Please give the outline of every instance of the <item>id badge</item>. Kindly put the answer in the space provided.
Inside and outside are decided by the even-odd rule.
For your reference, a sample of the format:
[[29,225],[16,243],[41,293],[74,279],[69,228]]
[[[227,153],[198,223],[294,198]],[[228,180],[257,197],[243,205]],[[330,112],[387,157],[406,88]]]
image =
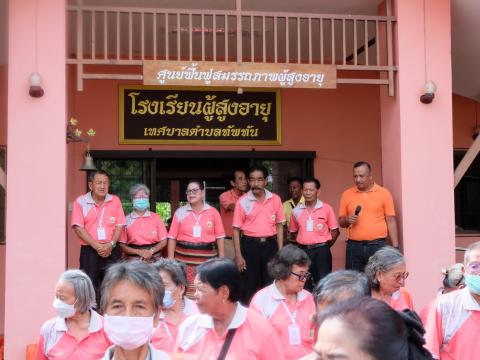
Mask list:
[[312,219],[308,219],[307,221],[306,228],[307,232],[313,232],[314,228],[314,224]]
[[292,325],[292,324],[288,326],[289,342],[290,345],[300,345],[301,343],[301,336],[300,329],[298,325]]
[[193,237],[196,238],[200,238],[201,236],[201,226],[199,225],[194,225],[193,228]]
[[106,240],[106,234],[105,229],[104,227],[101,227],[97,228],[97,234],[98,240]]

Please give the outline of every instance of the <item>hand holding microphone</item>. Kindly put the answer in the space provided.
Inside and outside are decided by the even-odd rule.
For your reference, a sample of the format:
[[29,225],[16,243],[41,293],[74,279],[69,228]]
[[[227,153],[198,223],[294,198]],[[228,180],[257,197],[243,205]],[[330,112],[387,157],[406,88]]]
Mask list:
[[356,223],[357,220],[360,212],[362,208],[361,205],[357,205],[355,209],[354,215],[349,215],[347,218],[348,222],[350,225],[351,226]]

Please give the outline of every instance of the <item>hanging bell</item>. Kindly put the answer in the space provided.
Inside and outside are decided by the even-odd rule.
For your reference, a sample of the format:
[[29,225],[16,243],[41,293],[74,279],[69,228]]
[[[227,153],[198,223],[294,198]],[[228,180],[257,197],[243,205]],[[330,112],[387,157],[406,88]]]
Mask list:
[[85,171],[91,171],[96,170],[96,168],[92,157],[91,156],[89,151],[87,151],[85,157],[84,162],[80,170]]

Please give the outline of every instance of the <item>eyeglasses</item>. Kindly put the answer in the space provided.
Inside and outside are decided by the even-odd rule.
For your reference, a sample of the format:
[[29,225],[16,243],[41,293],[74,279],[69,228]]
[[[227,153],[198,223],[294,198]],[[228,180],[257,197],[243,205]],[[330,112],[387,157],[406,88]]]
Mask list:
[[395,281],[400,282],[398,281],[404,280],[409,277],[409,272],[407,271],[408,272],[398,273],[393,274],[393,279],[394,277]]
[[472,262],[467,265],[468,273],[475,275],[479,275],[480,273],[480,262]]
[[312,274],[310,272],[302,273],[296,273],[292,271],[291,270],[290,274],[295,275],[298,279],[300,281],[304,281],[308,280],[311,276]]
[[194,189],[186,190],[186,195],[194,195],[198,193],[201,189],[199,188]]

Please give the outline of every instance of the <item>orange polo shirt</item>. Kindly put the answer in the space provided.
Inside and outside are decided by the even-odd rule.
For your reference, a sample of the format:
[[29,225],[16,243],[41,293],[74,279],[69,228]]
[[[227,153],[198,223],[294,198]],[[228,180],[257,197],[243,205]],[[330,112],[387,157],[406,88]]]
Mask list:
[[344,217],[355,214],[355,210],[358,205],[362,207],[356,223],[347,228],[348,238],[354,240],[372,240],[387,237],[388,231],[386,221],[386,216],[395,216],[394,206],[392,196],[388,190],[376,184],[368,191],[360,191],[355,186],[344,191],[341,197],[339,209],[339,217]]

